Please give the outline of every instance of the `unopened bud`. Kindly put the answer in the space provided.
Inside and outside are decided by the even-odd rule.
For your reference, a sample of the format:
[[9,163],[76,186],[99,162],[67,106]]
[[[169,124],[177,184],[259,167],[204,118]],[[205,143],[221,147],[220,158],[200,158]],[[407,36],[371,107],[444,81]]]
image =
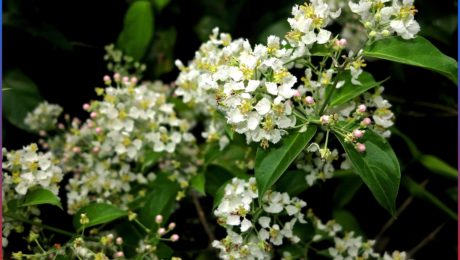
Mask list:
[[80,153],[81,152],[81,148],[77,146],[75,147],[73,147],[72,151],[75,153]]
[[363,126],[367,126],[371,124],[372,122],[370,118],[364,118],[361,122],[361,123]]
[[314,99],[312,98],[314,97],[308,96],[305,98],[306,103],[310,105],[315,103]]
[[122,237],[117,237],[116,240],[116,244],[118,245],[122,245],[123,244],[123,240]]
[[96,118],[97,117],[97,113],[96,112],[92,112],[90,115],[91,118]]
[[97,132],[98,134],[102,132],[102,129],[100,127],[96,127],[95,130],[96,134]]
[[84,103],[86,104],[83,104],[83,109],[86,111],[90,109],[90,105],[88,103]]
[[161,235],[165,234],[166,232],[165,228],[159,228],[158,230],[158,234]]
[[113,77],[116,82],[119,82],[121,78],[120,74],[119,73],[115,73]]
[[361,143],[357,143],[355,147],[358,152],[362,153],[366,151],[366,147],[365,145]]
[[353,136],[356,138],[361,138],[363,135],[364,134],[363,131],[359,130],[360,129],[355,129],[353,132]]
[[179,235],[175,234],[174,233],[171,237],[171,241],[174,242],[178,241],[179,239]]
[[329,124],[330,120],[330,116],[328,115],[324,115],[320,117],[320,119],[321,123],[325,125]]
[[366,111],[367,107],[363,104],[362,104],[358,106],[357,110],[358,112],[363,113]]
[[161,215],[156,215],[155,220],[155,221],[157,224],[161,224],[163,221],[163,216]]
[[103,80],[106,85],[110,85],[111,84],[111,80],[109,76],[107,75],[106,74],[103,78]]
[[173,222],[171,222],[168,226],[169,229],[174,229],[176,226],[177,225]]
[[114,258],[123,258],[124,257],[124,253],[121,251],[119,251],[114,254]]

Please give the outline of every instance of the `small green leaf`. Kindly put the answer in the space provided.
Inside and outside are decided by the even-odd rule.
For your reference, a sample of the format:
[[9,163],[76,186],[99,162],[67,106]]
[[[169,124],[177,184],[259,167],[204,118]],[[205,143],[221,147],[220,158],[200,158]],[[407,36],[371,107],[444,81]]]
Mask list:
[[156,247],[157,247],[155,252],[156,256],[160,258],[161,259],[170,259],[174,252],[173,249],[166,244],[162,242],[161,242],[156,245]]
[[286,192],[291,196],[296,196],[303,192],[304,191],[309,187],[307,182],[306,179],[307,172],[299,170],[294,170],[292,171],[288,171],[282,175],[282,177],[276,182],[274,190],[281,192]]
[[153,37],[154,29],[154,16],[150,2],[146,1],[135,1],[130,6],[124,18],[124,27],[117,40],[117,47],[136,60],[140,61],[145,54]]
[[169,4],[171,0],[152,0],[155,7],[158,11],[160,11]]
[[359,177],[354,177],[356,178],[343,178],[335,190],[333,197],[334,204],[337,208],[341,208],[347,205],[353,198],[362,185],[362,181],[357,178]]
[[259,194],[259,199],[262,199],[265,193],[282,175],[299,154],[308,144],[316,132],[317,128],[315,125],[309,125],[307,130],[303,133],[297,132],[291,134],[283,139],[280,146],[275,146],[265,150],[266,149],[259,148],[256,154],[255,169],[255,173]]
[[150,151],[146,151],[143,158],[141,159],[142,163],[142,171],[145,172],[151,168],[153,166],[161,159],[164,154],[163,153],[155,152],[152,150],[148,150]]
[[225,194],[225,188],[230,182],[231,184],[231,179],[228,180],[222,184],[216,192],[214,197],[213,204],[213,209],[217,208],[217,207],[220,203]]
[[458,170],[454,168],[439,158],[433,155],[429,155],[425,154],[420,156],[419,160],[422,165],[428,169],[433,172],[452,179],[457,181],[458,175]]
[[139,219],[146,227],[151,228],[156,227],[155,218],[156,215],[161,214],[166,222],[173,211],[173,208],[176,202],[176,196],[180,188],[178,184],[169,180],[165,174],[160,174],[157,178],[152,185],[151,190],[147,195],[145,205],[141,210],[139,214]]
[[127,216],[127,212],[113,205],[104,203],[92,203],[82,208],[74,215],[73,222],[74,227],[78,231],[82,231],[83,227],[80,222],[80,214],[86,214],[90,222],[84,226],[86,228],[102,224],[108,223],[120,218]]
[[432,204],[438,208],[451,218],[455,220],[459,219],[458,218],[457,214],[446,205],[440,200],[438,198],[428,191],[422,186],[407,176],[405,176],[402,181],[402,183],[414,197],[421,199]]
[[363,72],[358,78],[362,85],[354,85],[351,81],[351,76],[348,72],[342,77],[338,80],[344,80],[345,84],[340,88],[336,90],[331,99],[330,105],[335,106],[343,104],[349,101],[367,91],[373,88],[380,86],[380,85],[387,80],[376,82],[371,74],[367,72]]
[[191,185],[195,190],[204,195],[205,195],[205,176],[203,172],[192,177],[190,181]]
[[354,231],[356,235],[364,236],[365,233],[363,231],[354,215],[349,212],[349,211],[342,209],[337,209],[333,211],[333,217],[339,225],[340,224],[344,229],[345,230],[350,231]]
[[213,165],[211,165],[206,168],[205,177],[206,181],[205,184],[206,193],[212,196],[214,196],[217,192],[220,187],[226,182],[234,177],[234,176],[225,169],[219,166]]
[[450,79],[455,84],[457,84],[458,78],[457,72],[458,70],[457,60],[445,55],[426,39],[420,36],[410,40],[405,40],[399,37],[392,37],[376,41],[364,49],[363,55],[367,57],[378,58],[423,68],[434,71],[443,75]]
[[365,136],[360,141],[364,143],[366,147],[366,151],[363,153],[359,153],[355,148],[353,144],[346,142],[341,135],[337,134],[336,135],[346,152],[356,172],[368,187],[378,202],[393,215],[395,214],[395,202],[398,191],[401,176],[399,163],[396,156],[388,142],[383,138],[375,133],[371,130],[367,130]]
[[3,80],[3,88],[7,88],[10,90],[3,93],[3,113],[5,117],[10,123],[19,128],[24,130],[31,131],[24,122],[27,113],[35,109],[43,99],[40,94],[38,89],[34,82],[19,70],[12,70],[5,73]]
[[23,206],[31,206],[36,205],[47,204],[54,205],[62,209],[62,206],[59,197],[54,194],[50,191],[46,189],[42,188],[38,188],[38,189],[31,190],[26,194],[24,203],[20,205]]

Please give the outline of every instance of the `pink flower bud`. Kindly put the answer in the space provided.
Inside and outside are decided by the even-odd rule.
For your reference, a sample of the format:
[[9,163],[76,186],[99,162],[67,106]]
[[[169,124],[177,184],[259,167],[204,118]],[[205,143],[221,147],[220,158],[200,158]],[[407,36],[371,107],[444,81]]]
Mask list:
[[136,77],[132,77],[131,79],[131,83],[134,85],[137,84],[138,80]]
[[58,129],[62,129],[61,130],[65,128],[64,124],[60,123],[58,125]]
[[122,245],[123,244],[123,240],[122,237],[117,237],[116,240],[116,244],[118,245]]
[[88,120],[87,124],[89,128],[92,128],[94,126],[94,122],[90,120]]
[[124,257],[124,253],[121,251],[119,251],[114,254],[114,258],[120,258]]
[[372,122],[370,118],[364,118],[361,122],[362,125],[367,126],[371,124]]
[[300,97],[301,95],[299,91],[298,90],[294,90],[294,97]]
[[173,222],[171,222],[168,226],[169,229],[174,229],[176,226],[177,225]]
[[365,152],[366,148],[366,147],[365,145],[361,143],[357,143],[355,147],[357,151],[361,153]]
[[305,98],[306,103],[310,105],[314,103],[315,102],[313,98],[314,97],[308,96]]
[[43,137],[47,135],[46,131],[42,130],[39,131],[39,136],[42,136]]
[[119,73],[115,73],[113,77],[116,82],[119,82],[121,78],[120,74]]
[[123,77],[122,81],[123,79],[123,83],[128,83],[129,81],[129,77],[125,76],[126,77]]
[[90,109],[90,105],[88,103],[84,103],[86,104],[83,104],[83,109],[86,111]]
[[156,223],[159,224],[163,222],[163,216],[161,215],[156,215],[155,220]]
[[106,74],[103,78],[103,80],[106,85],[110,85],[111,83],[111,78],[107,75]]
[[97,113],[96,112],[92,112],[90,115],[91,118],[96,118],[97,117]]
[[360,129],[355,129],[353,132],[353,136],[356,138],[361,138],[363,135],[364,134],[363,131],[359,130]]
[[114,237],[115,236],[111,233],[107,235],[108,240],[111,241],[112,241]]
[[343,38],[339,40],[339,44],[343,47],[346,46],[347,42],[347,40]]
[[77,146],[75,147],[73,147],[72,151],[75,153],[80,153],[81,152],[81,148]]
[[100,127],[96,127],[95,130],[96,133],[98,134],[102,132],[102,129]]
[[43,149],[48,149],[49,148],[49,144],[47,143],[43,143],[42,146]]
[[171,237],[171,241],[174,242],[178,241],[179,239],[179,235],[175,234],[174,233]]
[[330,116],[328,115],[324,115],[320,117],[320,120],[322,124],[328,124],[330,121]]
[[158,234],[161,235],[165,234],[166,232],[165,228],[159,228],[158,230]]
[[360,106],[359,104],[357,111],[361,113],[364,113],[366,111],[367,107],[363,104],[361,104]]

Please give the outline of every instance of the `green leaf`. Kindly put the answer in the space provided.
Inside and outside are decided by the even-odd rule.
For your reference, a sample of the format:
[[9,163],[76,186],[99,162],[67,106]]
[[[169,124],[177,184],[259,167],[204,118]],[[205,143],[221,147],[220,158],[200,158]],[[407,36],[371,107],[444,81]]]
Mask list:
[[10,90],[3,93],[3,114],[8,121],[15,126],[21,129],[31,131],[24,122],[27,113],[35,109],[43,99],[40,94],[38,89],[34,82],[19,70],[12,70],[5,73],[3,80],[3,88],[9,88]]
[[396,156],[388,142],[383,138],[371,130],[367,130],[365,136],[360,141],[364,143],[366,147],[366,151],[363,153],[359,153],[355,148],[353,144],[346,142],[341,135],[337,134],[336,135],[346,152],[356,172],[368,187],[378,202],[393,215],[395,214],[395,202],[398,191],[401,176],[399,163]]
[[191,185],[195,190],[204,195],[205,195],[205,176],[203,172],[192,177],[190,181]]
[[306,183],[306,178],[307,172],[299,170],[296,170],[292,171],[288,171],[282,175],[282,177],[276,182],[274,190],[281,192],[286,192],[291,196],[296,196],[303,192],[304,191],[309,187],[307,181]]
[[173,249],[166,244],[162,242],[161,242],[156,245],[156,247],[157,247],[155,252],[156,256],[160,258],[161,259],[170,259],[174,252]]
[[108,223],[120,218],[127,216],[127,212],[113,205],[104,203],[92,203],[82,208],[74,215],[73,222],[74,227],[78,231],[82,231],[83,227],[80,222],[80,214],[86,214],[90,222],[84,226],[86,228],[102,224]]
[[309,125],[307,130],[301,133],[297,132],[293,133],[288,136],[284,137],[280,146],[275,146],[265,150],[266,149],[259,148],[256,153],[255,170],[255,174],[259,195],[259,199],[262,199],[265,193],[282,175],[299,154],[307,145],[315,134],[317,129],[316,125]]
[[170,72],[175,68],[174,61],[174,51],[177,35],[177,33],[174,27],[172,27],[163,30],[159,30],[155,33],[153,43],[145,59],[148,67],[154,68],[150,71],[151,77],[157,78],[162,75],[166,73]]
[[54,194],[50,191],[46,189],[42,188],[38,188],[38,189],[31,190],[26,194],[24,203],[20,206],[29,206],[45,204],[49,204],[54,205],[62,209],[62,206],[59,197]]
[[345,178],[341,180],[341,181],[336,188],[333,197],[334,204],[337,208],[341,208],[347,205],[353,198],[362,185],[362,181],[356,178]]
[[212,196],[214,196],[222,185],[229,180],[234,177],[234,176],[225,169],[219,166],[211,165],[207,167],[205,174],[205,180],[206,178],[205,187],[206,193]]
[[150,150],[145,152],[144,156],[141,160],[142,164],[142,172],[146,172],[148,170],[153,166],[161,159],[164,154],[162,153],[152,151],[154,150]]
[[458,218],[457,214],[446,205],[440,200],[438,198],[428,191],[422,186],[407,176],[405,176],[402,181],[402,185],[404,185],[408,190],[411,194],[411,195],[415,197],[423,200],[432,204],[438,208],[451,218],[455,220],[459,219]]
[[429,170],[433,172],[452,179],[457,181],[458,175],[458,170],[454,168],[439,158],[433,155],[429,155],[425,154],[420,156],[419,161],[421,164]]
[[340,224],[344,229],[345,230],[350,231],[354,231],[356,235],[364,236],[365,233],[363,231],[354,215],[349,212],[349,211],[342,209],[337,209],[333,211],[333,217],[339,225]]
[[351,81],[351,76],[348,72],[342,77],[338,80],[344,80],[345,84],[340,88],[336,90],[331,99],[330,105],[335,106],[343,104],[349,101],[367,91],[380,85],[387,80],[386,79],[378,82],[376,82],[371,74],[367,72],[363,72],[358,78],[362,85],[354,85]]
[[216,165],[221,167],[225,169],[233,175],[239,178],[247,178],[246,169],[239,167],[238,163],[245,163],[245,155],[248,147],[238,146],[240,145],[229,144],[223,151],[217,150],[213,150],[216,154],[214,158],[209,162],[209,165]]
[[153,37],[154,29],[154,16],[150,2],[146,1],[135,1],[130,6],[124,18],[124,27],[117,40],[117,47],[136,60],[140,61],[145,54]]
[[156,9],[160,11],[169,4],[171,0],[152,0],[154,5]]
[[213,209],[217,208],[217,207],[220,203],[225,194],[225,188],[230,182],[231,184],[231,179],[229,179],[220,186],[216,192],[214,197],[213,204]]
[[264,44],[266,44],[269,36],[274,35],[279,37],[282,38],[286,35],[286,33],[290,31],[290,27],[288,22],[284,19],[281,20],[276,22],[267,27],[266,29],[261,32],[258,38],[258,42]]
[[363,55],[367,57],[378,58],[423,68],[434,71],[443,75],[451,80],[455,84],[457,84],[458,78],[457,72],[458,68],[457,61],[450,57],[445,55],[426,39],[420,36],[410,40],[405,40],[399,37],[392,37],[376,41],[364,49]]
[[155,219],[155,215],[161,214],[166,222],[173,211],[173,208],[176,202],[176,196],[180,188],[178,184],[169,180],[165,174],[160,174],[157,178],[152,185],[151,190],[147,195],[146,201],[144,206],[139,213],[139,219],[146,227],[151,228],[156,227]]

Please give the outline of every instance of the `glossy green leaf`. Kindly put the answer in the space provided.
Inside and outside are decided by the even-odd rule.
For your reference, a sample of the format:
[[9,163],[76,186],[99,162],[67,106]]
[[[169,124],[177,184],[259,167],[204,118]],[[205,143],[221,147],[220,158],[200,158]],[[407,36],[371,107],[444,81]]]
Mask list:
[[279,179],[302,150],[304,150],[316,132],[317,128],[315,125],[309,125],[307,130],[301,133],[297,132],[291,134],[283,138],[279,146],[273,146],[267,149],[259,148],[256,153],[255,170],[255,174],[259,195],[259,199],[261,199],[267,190],[271,188],[274,183]]
[[438,208],[451,218],[455,220],[459,219],[458,218],[457,214],[439,199],[434,195],[427,190],[422,186],[407,176],[405,176],[402,181],[402,185],[403,185],[408,189],[412,196],[423,200],[432,204]]
[[213,209],[217,208],[217,207],[221,201],[225,194],[225,188],[230,182],[231,184],[231,179],[229,179],[220,186],[216,192],[214,197],[213,204]]
[[337,209],[333,211],[333,216],[334,220],[344,228],[344,230],[351,231],[355,232],[355,234],[362,236],[365,234],[360,226],[358,221],[353,214],[352,215],[349,211],[342,209]]
[[146,72],[154,78],[157,78],[166,73],[171,72],[175,68],[174,61],[174,50],[176,42],[177,34],[176,30],[173,26],[167,29],[157,30],[155,34],[152,46],[146,56],[146,60],[147,66],[154,69]]
[[31,206],[36,205],[47,204],[54,205],[62,209],[62,206],[59,197],[55,195],[55,194],[48,190],[43,188],[39,188],[37,189],[31,190],[26,194],[24,203],[21,204],[21,206]]
[[362,185],[362,181],[357,178],[359,177],[354,177],[356,178],[343,178],[340,182],[336,188],[333,196],[333,200],[334,204],[337,208],[341,208],[347,205],[353,198]]
[[153,166],[161,159],[164,154],[163,153],[155,152],[152,150],[148,150],[150,151],[146,151],[144,155],[141,159],[142,165],[142,171],[145,172],[151,168]]
[[125,16],[123,29],[118,38],[117,43],[117,47],[136,60],[141,60],[148,48],[153,36],[154,30],[154,16],[151,5],[149,1],[135,1],[130,6]]
[[171,0],[152,0],[154,5],[156,9],[160,11],[169,4]]
[[73,222],[74,227],[77,231],[81,231],[83,227],[80,222],[80,215],[84,213],[89,218],[89,223],[84,226],[86,228],[102,224],[108,223],[123,217],[127,216],[127,212],[113,205],[104,203],[92,203],[82,208],[74,215]]
[[345,142],[342,136],[335,134],[344,148],[349,158],[356,173],[359,175],[370,190],[378,202],[393,215],[395,214],[395,202],[398,191],[401,176],[399,163],[389,143],[383,138],[370,130],[367,130],[365,136],[360,141],[364,143],[366,147],[366,151],[363,153],[359,153],[355,148],[353,144]]
[[286,171],[282,176],[276,183],[274,189],[277,191],[282,192],[286,192],[291,196],[296,196],[303,192],[304,191],[309,187],[307,181],[306,183],[306,178],[307,172],[299,170],[296,170],[292,171]]
[[207,167],[205,174],[205,180],[206,178],[205,187],[206,193],[212,196],[214,196],[222,185],[229,180],[234,177],[232,174],[225,169],[219,166],[213,165],[211,165]]
[[452,179],[457,181],[458,175],[458,170],[454,168],[439,158],[433,155],[429,155],[425,154],[420,156],[419,161],[422,165],[428,169],[433,172]]
[[348,72],[342,77],[338,80],[344,80],[345,84],[340,88],[335,91],[331,99],[330,106],[335,106],[343,104],[349,101],[367,91],[373,88],[380,86],[385,80],[380,81],[376,82],[371,74],[367,72],[363,72],[358,78],[362,85],[354,85],[351,81],[351,76]]
[[174,209],[174,206],[176,202],[176,196],[180,188],[176,182],[171,181],[167,178],[166,174],[160,174],[154,182],[146,198],[145,204],[139,213],[139,219],[146,227],[151,228],[156,227],[155,218],[156,215],[161,214],[166,222]]
[[15,126],[21,129],[31,131],[24,122],[26,115],[37,107],[43,100],[37,87],[32,80],[19,70],[12,70],[6,72],[3,79],[3,88],[8,88],[9,90],[3,93],[3,114],[8,121]]
[[445,55],[426,39],[420,36],[410,40],[405,40],[399,37],[392,37],[376,41],[364,49],[364,56],[367,57],[378,58],[423,68],[434,71],[443,75],[450,79],[455,84],[457,84],[458,78],[457,72],[458,68],[457,61],[450,57]]
[[204,173],[201,173],[194,176],[190,179],[190,184],[192,188],[193,188],[200,193],[204,195],[205,195],[205,177]]

